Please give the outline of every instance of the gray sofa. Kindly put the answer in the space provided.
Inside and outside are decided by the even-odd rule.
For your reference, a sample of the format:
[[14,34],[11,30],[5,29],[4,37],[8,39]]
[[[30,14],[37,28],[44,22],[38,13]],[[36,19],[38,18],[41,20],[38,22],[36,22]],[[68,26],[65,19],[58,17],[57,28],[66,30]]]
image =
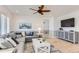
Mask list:
[[[17,41],[20,42],[14,46],[11,46],[12,43],[13,43],[12,39],[9,38],[7,41],[6,38],[4,39],[3,38],[0,38],[0,39],[2,39],[2,42],[0,41],[1,43],[0,43],[0,46],[2,46],[3,48],[2,49],[0,49],[0,53],[23,53],[24,52],[24,46],[25,46],[25,37],[16,38]],[[3,46],[1,45],[3,42],[5,45],[3,45]],[[9,46],[7,44],[9,44]],[[4,48],[3,46],[5,46]],[[5,42],[6,41],[6,43]],[[9,42],[11,42],[9,43]],[[9,39],[10,39],[10,40]],[[11,40],[11,41],[10,40]],[[9,41],[9,42],[8,42]],[[6,46],[5,45],[6,45]]]

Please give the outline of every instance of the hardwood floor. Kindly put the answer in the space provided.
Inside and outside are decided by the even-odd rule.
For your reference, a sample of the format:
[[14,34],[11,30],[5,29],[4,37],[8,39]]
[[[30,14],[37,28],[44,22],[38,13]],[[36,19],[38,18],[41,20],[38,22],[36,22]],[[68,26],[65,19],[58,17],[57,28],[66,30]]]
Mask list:
[[[59,50],[63,53],[79,53],[79,44],[74,44],[60,39],[55,38],[52,38],[47,40],[52,46],[53,44],[55,48]],[[26,47],[25,53],[33,53],[32,43],[28,43],[27,42]]]
[[79,53],[79,44],[74,44],[60,39],[54,38],[50,39],[48,39],[48,41],[52,46],[53,44],[55,48],[60,50],[61,52],[66,53]]

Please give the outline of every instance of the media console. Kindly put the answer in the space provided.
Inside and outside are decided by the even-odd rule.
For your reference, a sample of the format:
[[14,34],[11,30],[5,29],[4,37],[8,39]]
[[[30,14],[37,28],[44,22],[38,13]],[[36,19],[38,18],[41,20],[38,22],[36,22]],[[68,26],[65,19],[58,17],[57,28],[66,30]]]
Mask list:
[[54,30],[55,36],[55,37],[63,40],[71,42],[75,44],[77,43],[78,45],[79,41],[79,32],[75,31],[68,31],[60,30],[56,30],[55,32]]

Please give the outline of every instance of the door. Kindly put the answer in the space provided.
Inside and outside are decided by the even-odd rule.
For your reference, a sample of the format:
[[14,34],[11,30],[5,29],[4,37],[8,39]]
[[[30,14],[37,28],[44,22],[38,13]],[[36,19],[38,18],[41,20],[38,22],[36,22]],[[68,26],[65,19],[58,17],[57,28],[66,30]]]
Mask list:
[[43,29],[45,37],[48,37],[49,35],[49,20],[44,20],[43,25]]

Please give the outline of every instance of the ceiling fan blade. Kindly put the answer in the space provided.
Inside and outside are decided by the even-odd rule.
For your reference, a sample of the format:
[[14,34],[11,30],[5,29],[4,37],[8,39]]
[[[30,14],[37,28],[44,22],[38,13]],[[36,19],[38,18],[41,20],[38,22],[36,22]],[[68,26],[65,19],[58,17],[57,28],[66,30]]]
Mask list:
[[44,15],[43,12],[40,12],[41,15]]
[[35,9],[30,8],[30,10],[31,10],[38,11]]
[[39,10],[42,10],[44,7],[44,5],[41,5],[39,8]]
[[50,12],[50,10],[42,10],[42,12]]
[[39,12],[34,12],[36,13],[32,13],[35,14]]

